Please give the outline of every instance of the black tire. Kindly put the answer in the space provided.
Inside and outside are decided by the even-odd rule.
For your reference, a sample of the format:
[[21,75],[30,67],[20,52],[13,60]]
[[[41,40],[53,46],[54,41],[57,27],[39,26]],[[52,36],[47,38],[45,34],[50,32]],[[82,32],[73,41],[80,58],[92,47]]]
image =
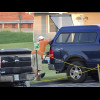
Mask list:
[[[69,65],[67,69],[67,74],[68,80],[75,83],[79,83],[83,82],[87,79],[88,73],[84,71],[86,71],[86,68],[82,68],[86,65],[82,62],[80,61],[72,61],[72,63],[70,63],[74,65]],[[79,66],[74,66],[77,65]],[[78,67],[81,66],[83,67]],[[84,74],[84,72],[85,72],[85,73]]]

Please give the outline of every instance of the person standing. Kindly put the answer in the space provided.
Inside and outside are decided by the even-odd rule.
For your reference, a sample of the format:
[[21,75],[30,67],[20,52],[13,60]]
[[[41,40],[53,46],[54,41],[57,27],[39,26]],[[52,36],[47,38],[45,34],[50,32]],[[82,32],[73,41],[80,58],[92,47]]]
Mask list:
[[[39,50],[37,50],[37,54],[38,64],[38,72],[37,71],[36,60],[36,52],[34,49],[32,52],[32,63],[33,71],[35,74],[35,75],[38,79],[39,80],[41,80],[41,77],[44,77],[45,73],[40,74],[40,72],[42,69],[42,64],[43,54],[45,51],[46,45],[48,45],[52,40],[53,39],[48,40],[44,40],[46,39],[42,36],[39,36],[38,38],[39,46]],[[37,72],[38,73],[38,77],[37,76]]]

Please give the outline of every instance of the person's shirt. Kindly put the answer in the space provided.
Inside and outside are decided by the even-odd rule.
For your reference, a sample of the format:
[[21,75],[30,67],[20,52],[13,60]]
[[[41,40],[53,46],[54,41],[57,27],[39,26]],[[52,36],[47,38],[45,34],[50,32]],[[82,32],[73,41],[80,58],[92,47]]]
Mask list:
[[[37,50],[37,54],[41,55],[41,58],[43,58],[43,53],[45,52],[45,48],[47,44],[48,46],[49,42],[48,40],[42,40],[40,41],[39,42],[39,50]],[[34,50],[33,49],[32,54],[36,54],[36,51]]]

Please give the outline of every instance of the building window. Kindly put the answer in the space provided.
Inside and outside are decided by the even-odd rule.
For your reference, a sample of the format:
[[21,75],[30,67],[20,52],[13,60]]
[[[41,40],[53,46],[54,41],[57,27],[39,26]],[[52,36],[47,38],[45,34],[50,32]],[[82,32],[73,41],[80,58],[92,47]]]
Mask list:
[[23,27],[24,29],[24,24],[20,23],[22,29]]
[[57,32],[58,30],[57,26],[55,24],[51,18],[49,16],[49,32]]
[[31,28],[31,23],[29,23],[28,26],[28,28]]
[[12,24],[12,28],[16,28],[16,24]]

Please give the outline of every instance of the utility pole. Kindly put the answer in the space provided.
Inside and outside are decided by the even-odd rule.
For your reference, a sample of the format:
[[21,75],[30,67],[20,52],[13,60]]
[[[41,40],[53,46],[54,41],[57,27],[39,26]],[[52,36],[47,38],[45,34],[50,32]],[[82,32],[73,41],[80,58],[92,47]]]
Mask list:
[[37,49],[38,51],[40,47],[39,46],[39,42],[35,42],[37,43],[34,43],[34,49],[36,52],[36,60],[37,72],[37,82],[39,80],[38,77],[38,62],[37,53]]

